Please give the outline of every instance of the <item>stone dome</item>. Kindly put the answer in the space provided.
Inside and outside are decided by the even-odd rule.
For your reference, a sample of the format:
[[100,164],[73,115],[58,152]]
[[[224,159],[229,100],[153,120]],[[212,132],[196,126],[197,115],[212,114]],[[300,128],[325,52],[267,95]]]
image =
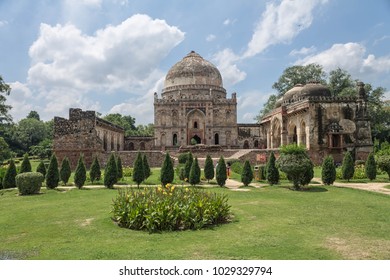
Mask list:
[[331,97],[331,93],[328,87],[319,83],[320,82],[310,82],[306,84],[302,89],[301,95],[303,96],[318,97],[322,96],[325,97]]
[[201,57],[200,55],[193,51],[189,52],[183,59],[175,64],[168,72],[166,76],[164,85],[165,89],[172,87],[180,86],[185,87],[185,86],[198,85],[223,88],[222,76],[216,66]]
[[295,86],[286,92],[283,96],[283,100],[288,100],[292,99],[295,95],[300,94],[303,87],[303,85],[301,84],[296,84]]

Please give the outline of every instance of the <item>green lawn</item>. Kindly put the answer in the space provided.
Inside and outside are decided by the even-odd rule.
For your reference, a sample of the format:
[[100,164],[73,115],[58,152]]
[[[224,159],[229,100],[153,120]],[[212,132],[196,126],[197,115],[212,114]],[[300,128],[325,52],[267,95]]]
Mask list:
[[207,190],[227,193],[235,217],[232,223],[205,230],[151,234],[119,228],[109,219],[112,200],[117,194],[117,190],[100,189],[60,191],[54,190],[42,190],[42,194],[33,196],[18,196],[16,190],[0,190],[0,259],[390,259],[390,196],[350,189],[331,187],[323,187],[319,185],[308,191],[292,191],[285,187],[267,187],[259,189],[251,188],[247,191],[234,191],[215,187]]

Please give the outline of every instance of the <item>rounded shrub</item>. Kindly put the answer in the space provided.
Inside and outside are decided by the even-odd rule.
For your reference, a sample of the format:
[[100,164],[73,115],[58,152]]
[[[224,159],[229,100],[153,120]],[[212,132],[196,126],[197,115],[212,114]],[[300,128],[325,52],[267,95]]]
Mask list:
[[45,179],[46,173],[46,167],[44,161],[41,160],[38,166],[37,167],[36,172],[40,172],[44,177]]
[[18,174],[15,179],[16,180],[16,184],[20,194],[23,195],[27,195],[38,194],[40,191],[44,177],[40,172],[26,172],[24,173]]
[[244,166],[242,170],[241,176],[241,180],[244,185],[244,186],[248,186],[253,179],[253,173],[252,168],[248,160],[246,162],[245,160]]
[[242,174],[243,168],[244,165],[239,161],[234,161],[233,164],[232,162],[230,167],[232,171],[238,174]]
[[336,168],[335,166],[333,157],[329,155],[324,160],[322,166],[322,180],[323,184],[328,185],[329,185],[333,184],[336,179]]

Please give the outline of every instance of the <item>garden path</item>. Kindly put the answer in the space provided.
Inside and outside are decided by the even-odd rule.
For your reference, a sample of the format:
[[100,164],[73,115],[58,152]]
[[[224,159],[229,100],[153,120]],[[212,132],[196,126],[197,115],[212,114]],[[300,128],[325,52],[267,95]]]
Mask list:
[[[390,185],[390,183],[380,183],[376,182],[364,183],[358,183],[352,182],[348,183],[340,182],[334,182],[333,185],[337,187],[342,187],[358,189],[369,191],[382,193],[385,194],[390,195],[390,189],[386,188],[385,187]],[[321,178],[313,178],[312,180],[322,184],[322,182]]]

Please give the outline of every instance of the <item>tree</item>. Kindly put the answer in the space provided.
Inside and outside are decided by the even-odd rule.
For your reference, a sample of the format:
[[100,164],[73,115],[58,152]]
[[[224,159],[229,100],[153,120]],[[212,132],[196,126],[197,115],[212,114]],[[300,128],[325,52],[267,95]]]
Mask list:
[[333,96],[351,96],[356,95],[356,84],[349,73],[341,68],[336,69],[329,72],[329,79],[328,85],[331,92]]
[[166,186],[166,184],[171,183],[173,182],[174,176],[174,170],[171,157],[170,157],[169,153],[167,153],[164,160],[163,165],[161,169],[160,180],[163,186]]
[[200,181],[201,171],[199,166],[197,157],[196,156],[193,162],[191,167],[189,179],[189,183],[193,186],[200,183]]
[[104,177],[104,185],[108,188],[112,189],[114,185],[117,181],[118,176],[117,175],[117,166],[115,158],[115,156],[112,152],[111,154],[105,168]]
[[12,107],[8,105],[5,104],[6,99],[4,95],[9,95],[11,91],[11,87],[7,84],[4,81],[1,75],[0,77],[0,125],[4,123],[8,123],[12,121],[12,117],[8,114],[8,112]]
[[374,153],[370,153],[365,164],[365,173],[368,179],[372,180],[376,179],[377,171],[376,161],[375,160]]
[[68,182],[71,175],[71,169],[69,160],[66,156],[61,163],[60,172],[60,180],[66,185]]
[[185,178],[188,179],[189,179],[190,172],[193,160],[193,156],[191,152],[188,152],[187,159],[185,165]]
[[39,112],[34,111],[30,111],[30,112],[27,116],[26,118],[33,118],[39,121],[40,121],[40,117],[38,113]]
[[225,185],[227,179],[226,164],[224,159],[223,156],[221,156],[217,164],[216,169],[216,180],[218,185],[222,187],[223,186]]
[[277,166],[282,172],[286,173],[287,177],[293,184],[294,189],[298,190],[304,185],[308,184],[313,177],[314,172],[313,169],[313,165],[307,153],[305,148],[303,146],[299,146],[295,144],[291,144],[280,147],[280,156],[276,162]]
[[353,178],[354,172],[354,162],[352,156],[350,152],[347,152],[344,157],[343,159],[342,166],[342,178],[348,180],[348,183],[350,179]]
[[29,155],[26,153],[25,152],[23,159],[22,164],[21,162],[20,173],[22,173],[31,172],[32,170],[31,164],[29,159]]
[[11,159],[8,166],[5,174],[3,180],[2,184],[4,189],[13,188],[17,187],[16,186],[16,183],[15,179],[17,175],[16,167],[14,161]]
[[118,180],[121,180],[123,177],[123,171],[122,162],[120,157],[118,154],[116,162],[117,164],[117,172]]
[[388,154],[383,154],[379,155],[377,160],[377,164],[380,169],[388,174],[389,179],[390,181],[390,155]]
[[212,159],[210,155],[207,155],[205,162],[204,171],[205,178],[209,181],[209,180],[213,179],[215,174],[214,169],[214,167]]
[[81,189],[84,185],[86,180],[86,169],[83,158],[83,157],[82,153],[79,158],[77,166],[75,171],[74,178],[74,182],[77,187],[77,188]]
[[322,182],[326,185],[332,185],[336,178],[336,168],[335,166],[333,157],[329,155],[324,160],[322,166]]
[[266,176],[267,180],[270,185],[278,184],[279,182],[279,171],[277,167],[276,168],[275,160],[276,162],[275,156],[273,152],[271,152],[271,153],[266,166]]
[[53,189],[57,187],[59,182],[59,174],[57,157],[56,157],[54,153],[51,157],[49,165],[47,170],[46,177],[46,187],[49,189]]
[[241,180],[244,185],[244,186],[248,186],[253,179],[253,173],[252,168],[248,160],[246,160],[244,164],[241,176]]
[[24,151],[28,151],[31,146],[38,145],[42,140],[46,139],[46,127],[44,123],[34,118],[27,118],[19,121],[12,136],[14,139],[20,146]]
[[5,141],[3,137],[0,137],[0,162],[4,161],[6,159],[10,158],[11,154],[10,151],[9,146],[6,141]]
[[46,168],[44,162],[43,163],[42,159],[37,167],[36,172],[38,172],[42,174],[45,179],[46,175]]
[[257,123],[261,123],[260,122],[264,116],[272,111],[275,107],[276,102],[280,97],[280,95],[271,94],[268,99],[265,103],[257,116],[255,116],[254,121],[255,119]]
[[144,176],[144,180],[146,180],[150,177],[151,173],[151,170],[148,162],[147,157],[145,154],[143,157],[143,166]]
[[138,152],[137,157],[134,163],[133,170],[133,181],[137,183],[138,188],[141,183],[145,178],[144,166],[143,165],[143,160],[142,156],[140,152]]
[[97,156],[95,156],[91,166],[90,169],[90,179],[92,183],[95,181],[96,181],[100,180],[101,176],[101,170],[99,161]]

